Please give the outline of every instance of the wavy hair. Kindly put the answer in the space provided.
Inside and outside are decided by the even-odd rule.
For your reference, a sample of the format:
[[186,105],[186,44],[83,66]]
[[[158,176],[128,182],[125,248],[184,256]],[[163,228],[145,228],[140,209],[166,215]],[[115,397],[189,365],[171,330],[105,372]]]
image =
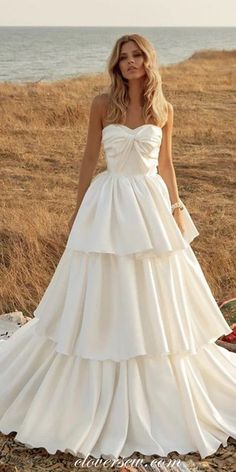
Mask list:
[[118,123],[125,122],[127,110],[129,102],[128,89],[129,87],[128,80],[122,76],[119,66],[119,60],[121,48],[123,44],[131,40],[135,42],[142,52],[144,59],[144,66],[146,74],[144,78],[143,97],[144,104],[142,110],[142,116],[146,124],[150,120],[155,124],[162,127],[165,123],[167,119],[168,109],[167,102],[162,90],[162,81],[160,73],[158,69],[158,63],[155,50],[151,43],[144,37],[138,34],[130,34],[118,38],[108,59],[107,65],[107,69],[110,76],[111,82],[108,88],[108,101],[106,121],[109,123]]

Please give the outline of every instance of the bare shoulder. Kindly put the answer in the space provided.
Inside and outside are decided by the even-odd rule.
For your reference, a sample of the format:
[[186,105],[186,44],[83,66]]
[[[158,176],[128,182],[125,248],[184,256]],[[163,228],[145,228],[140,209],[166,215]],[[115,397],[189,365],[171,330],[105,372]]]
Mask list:
[[93,99],[93,102],[92,102],[97,108],[101,108],[101,109],[107,106],[108,100],[108,94],[104,93],[96,95]]
[[[90,127],[93,126],[97,126],[100,130],[104,127],[103,126],[104,117],[106,113],[106,106],[107,100],[106,95],[108,94],[98,94],[92,98],[92,100],[90,104],[90,123],[91,121]],[[94,127],[93,129],[93,133],[95,131]]]
[[173,105],[169,102],[167,102],[168,119],[168,121],[173,119],[174,112],[174,108]]
[[163,129],[164,131],[168,129],[168,128],[172,128],[173,125],[174,109],[173,105],[169,102],[167,100],[167,119],[163,127]]
[[167,101],[168,111],[169,113],[169,111],[172,112],[173,112],[174,107],[173,106],[170,102]]
[[107,105],[108,101],[109,95],[108,93],[102,93],[99,95],[97,96],[100,97],[101,102],[105,105]]
[[95,96],[93,100],[94,101],[94,105],[96,108],[97,112],[99,112],[100,120],[101,118],[102,125],[104,128],[106,121],[106,117],[108,104],[108,100],[109,96],[108,93],[102,93],[100,94]]
[[108,93],[103,93],[98,96],[101,104],[101,108],[102,107],[105,112],[106,110],[108,105],[109,95]]
[[93,97],[91,104],[92,108],[97,109],[95,110],[102,109],[103,103],[103,99],[102,101],[101,95],[97,95]]

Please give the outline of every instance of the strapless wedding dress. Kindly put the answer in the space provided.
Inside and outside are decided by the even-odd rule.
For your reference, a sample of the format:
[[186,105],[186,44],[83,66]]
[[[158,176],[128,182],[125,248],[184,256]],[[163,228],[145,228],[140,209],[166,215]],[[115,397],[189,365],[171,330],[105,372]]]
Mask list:
[[82,458],[88,456],[109,458],[128,457],[136,450],[146,455],[157,454],[164,457],[172,450],[184,454],[196,450],[203,458],[215,452],[222,443],[225,447],[229,436],[236,438],[236,355],[214,343],[219,337],[232,331],[221,313],[190,244],[199,233],[185,205],[182,212],[186,231],[182,234],[171,212],[171,202],[166,184],[157,172],[158,158],[163,129],[155,125],[145,125],[132,129],[124,125],[112,124],[104,127],[102,139],[107,165],[106,170],[95,176],[86,192],[69,234],[65,249],[50,282],[33,314],[33,318],[0,344],[0,431],[4,433],[18,432],[14,439],[31,447],[44,447],[51,455],[60,450]]

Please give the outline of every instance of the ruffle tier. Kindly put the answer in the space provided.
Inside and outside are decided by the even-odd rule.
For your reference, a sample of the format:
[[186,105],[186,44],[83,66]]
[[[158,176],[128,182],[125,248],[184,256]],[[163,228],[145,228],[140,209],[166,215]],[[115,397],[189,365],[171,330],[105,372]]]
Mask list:
[[184,203],[182,213],[186,232],[182,234],[171,212],[171,203],[167,186],[159,174],[151,175],[117,175],[105,170],[96,176],[92,181],[85,194],[73,224],[66,244],[67,248],[82,252],[109,253],[119,255],[133,255],[137,258],[156,256],[187,248],[189,244],[199,233]]
[[34,329],[39,321],[35,318],[15,332],[9,339],[0,342],[0,431],[7,435],[13,431],[17,432],[15,440],[29,447],[43,447],[52,455],[58,450],[83,458],[87,456],[110,458],[129,457],[135,450],[147,455],[156,454],[163,456],[174,450],[181,454],[192,452],[199,452],[202,458],[215,452],[221,443],[226,447],[228,436],[236,437],[235,391],[236,387],[235,369],[236,363],[234,354],[215,344],[207,344],[194,355],[190,356],[138,357],[118,362],[83,359],[75,356],[66,356],[57,352],[55,342],[47,338],[34,336]]
[[157,356],[196,353],[202,345],[232,331],[223,316],[212,294],[192,248],[190,246],[184,251],[176,252],[153,259],[146,258],[138,260],[134,257],[118,257],[112,254],[85,254],[66,248],[61,258],[50,282],[39,304],[34,312],[34,316],[40,320],[36,327],[36,334],[52,339],[56,344],[56,351],[61,354],[77,356],[90,359],[119,361],[138,356]]

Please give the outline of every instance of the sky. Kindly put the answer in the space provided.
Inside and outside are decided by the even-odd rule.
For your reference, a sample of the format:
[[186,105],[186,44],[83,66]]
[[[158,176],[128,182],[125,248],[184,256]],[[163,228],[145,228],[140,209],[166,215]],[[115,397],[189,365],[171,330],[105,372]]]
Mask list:
[[0,0],[0,26],[147,26],[236,26],[236,0]]

